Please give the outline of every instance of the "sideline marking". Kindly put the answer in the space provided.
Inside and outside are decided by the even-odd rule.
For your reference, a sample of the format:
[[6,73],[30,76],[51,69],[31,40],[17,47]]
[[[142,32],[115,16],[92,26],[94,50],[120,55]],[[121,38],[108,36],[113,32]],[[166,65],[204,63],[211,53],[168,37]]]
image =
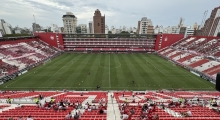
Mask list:
[[[57,88],[74,88],[72,89],[77,88],[92,88],[96,89],[96,86],[92,87],[88,87],[84,86],[86,87],[7,87],[10,88],[52,88],[50,89]],[[193,89],[198,90],[207,90],[205,89],[214,91],[213,88],[209,87],[211,88],[194,88],[191,87],[187,88],[180,88],[184,90],[186,89],[189,90],[195,90]],[[135,89],[141,88],[145,88],[145,91],[147,89],[147,90],[156,90],[154,89],[148,89],[147,88],[149,87],[144,87],[140,86],[137,88]],[[110,87],[113,88],[118,88],[116,89],[125,88],[130,88],[128,87],[118,86],[120,87]],[[167,89],[178,89],[176,88],[171,87],[169,88],[164,88]],[[101,87],[104,88],[111,88],[109,87]],[[130,87],[132,87],[131,85]]]
[[110,78],[110,69],[111,71],[110,64],[110,53],[109,55],[109,86],[111,89]]
[[148,64],[146,65],[151,65],[152,66],[161,73],[165,76],[169,77],[173,77],[184,76],[191,76],[189,75],[167,75],[156,67],[145,59],[146,60]]

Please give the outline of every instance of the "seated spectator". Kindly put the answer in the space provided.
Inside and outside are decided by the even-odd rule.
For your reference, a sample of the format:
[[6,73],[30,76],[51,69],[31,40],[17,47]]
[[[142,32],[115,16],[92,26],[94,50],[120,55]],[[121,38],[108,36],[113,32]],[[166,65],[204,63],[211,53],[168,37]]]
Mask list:
[[8,120],[14,120],[13,117],[9,117]]
[[105,107],[103,111],[104,111],[104,114],[107,114],[107,109]]
[[23,106],[20,104],[18,104],[18,108],[22,108]]
[[88,111],[91,112],[93,110],[90,108],[88,108]]
[[74,116],[74,120],[78,120],[79,118],[79,116],[76,111],[76,114]]
[[70,120],[72,117],[72,115],[70,111],[65,117],[66,120]]
[[127,120],[129,116],[126,114],[124,114],[120,117],[124,120]]
[[80,110],[78,112],[79,118],[80,118],[82,114]]
[[191,111],[189,109],[187,112],[183,112],[180,114],[184,117],[191,117],[192,115]]
[[187,116],[190,117],[192,116],[192,114],[190,110],[187,111]]
[[213,111],[218,112],[216,113],[220,114],[220,108],[215,109],[214,107],[213,110]]
[[16,119],[18,120],[26,120],[21,116]]
[[27,118],[27,120],[35,120],[29,115]]
[[130,112],[132,115],[135,114],[135,111],[133,107],[130,111]]
[[156,115],[152,118],[155,120],[159,120],[159,118],[158,114],[154,114]]
[[100,109],[99,112],[101,114],[105,113],[104,112],[103,109]]

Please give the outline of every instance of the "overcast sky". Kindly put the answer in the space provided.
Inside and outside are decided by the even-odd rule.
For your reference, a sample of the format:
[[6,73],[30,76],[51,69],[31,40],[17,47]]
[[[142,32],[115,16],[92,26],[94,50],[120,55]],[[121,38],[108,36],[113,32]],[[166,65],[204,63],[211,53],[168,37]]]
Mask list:
[[220,6],[220,0],[0,0],[0,19],[3,19],[14,27],[18,25],[20,27],[26,27],[30,28],[34,21],[33,16],[34,14],[36,18],[36,22],[42,26],[49,26],[52,24],[56,24],[60,27],[63,26],[62,20],[62,16],[67,12],[72,12],[78,19],[78,24],[86,24],[93,19],[94,11],[98,8],[103,16],[105,13],[106,21],[107,26],[114,26],[117,28],[120,26],[137,27],[137,21],[144,17],[152,20],[154,26],[158,25],[169,26],[176,26],[179,22],[181,16],[185,19],[184,24],[187,25],[193,25],[196,21],[200,26],[205,10],[208,10],[208,18],[212,10],[216,7]]

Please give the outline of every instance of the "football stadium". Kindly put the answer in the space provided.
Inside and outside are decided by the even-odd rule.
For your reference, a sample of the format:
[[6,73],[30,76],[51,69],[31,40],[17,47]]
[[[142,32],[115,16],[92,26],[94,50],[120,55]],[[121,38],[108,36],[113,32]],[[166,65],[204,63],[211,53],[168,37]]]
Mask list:
[[[43,32],[35,31],[32,36],[4,37],[0,37],[0,120],[220,120],[220,58],[220,37],[215,36],[214,27],[212,27],[209,33],[214,35],[197,35],[195,31],[192,35],[162,33],[156,34],[108,34],[102,33],[86,34]],[[220,32],[220,17],[217,17],[219,23],[215,22],[213,23]],[[69,14],[62,17],[76,18],[74,15]],[[99,30],[100,24],[98,23],[94,31]],[[94,15],[101,13],[97,9]],[[210,26],[206,21],[204,27]],[[213,10],[220,10],[220,6]],[[208,29],[203,29],[205,34]]]

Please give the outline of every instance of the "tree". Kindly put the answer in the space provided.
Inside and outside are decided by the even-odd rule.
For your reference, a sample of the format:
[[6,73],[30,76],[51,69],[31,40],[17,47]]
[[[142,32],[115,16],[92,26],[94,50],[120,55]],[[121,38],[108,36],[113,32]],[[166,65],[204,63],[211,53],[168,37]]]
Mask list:
[[120,37],[125,38],[129,38],[130,37],[130,33],[127,31],[123,31],[119,34],[123,35]]
[[108,34],[112,34],[112,31],[108,31]]
[[217,37],[220,37],[220,32],[218,32]]
[[123,31],[119,34],[129,34],[129,32],[127,31]]
[[47,32],[51,32],[51,27],[46,28],[48,29],[43,29],[43,31]]
[[2,36],[5,37],[14,37],[27,36],[32,36],[29,34],[6,34]]

